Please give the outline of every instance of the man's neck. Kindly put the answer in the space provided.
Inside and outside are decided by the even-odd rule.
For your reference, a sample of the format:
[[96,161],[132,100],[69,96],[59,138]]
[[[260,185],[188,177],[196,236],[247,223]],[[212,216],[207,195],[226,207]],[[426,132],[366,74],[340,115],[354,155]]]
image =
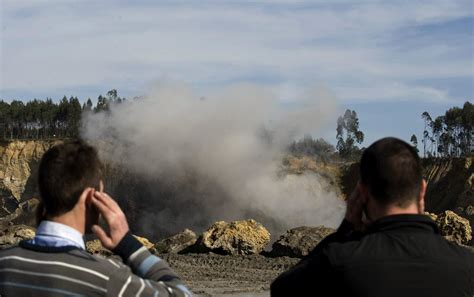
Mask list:
[[378,207],[372,211],[372,215],[370,218],[372,222],[373,222],[383,217],[394,215],[407,214],[420,214],[419,210],[416,204],[411,204],[408,206],[403,208],[395,205],[391,205],[383,207]]
[[76,215],[74,211],[73,211],[57,216],[53,217],[49,217],[47,218],[48,220],[68,226],[76,230],[82,234],[83,236],[85,233],[85,225],[83,221]]

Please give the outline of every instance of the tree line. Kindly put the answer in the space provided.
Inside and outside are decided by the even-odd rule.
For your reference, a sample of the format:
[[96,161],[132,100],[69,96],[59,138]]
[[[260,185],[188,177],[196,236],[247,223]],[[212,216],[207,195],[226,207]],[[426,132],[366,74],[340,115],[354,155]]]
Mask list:
[[[444,115],[433,118],[427,111],[423,112],[421,116],[424,121],[424,128],[422,140],[423,157],[460,157],[472,155],[474,151],[474,105],[468,101],[461,107],[453,107],[448,109]],[[412,135],[411,140],[414,146],[418,147],[418,140],[416,135]]]
[[118,97],[117,91],[114,89],[107,92],[106,96],[99,95],[95,107],[90,97],[85,103],[81,104],[78,98],[73,96],[69,98],[65,96],[56,104],[50,97],[45,100],[34,99],[26,103],[19,100],[14,100],[9,103],[0,99],[0,138],[7,139],[38,139],[61,138],[75,138],[79,137],[79,130],[81,117],[83,112],[97,112],[108,111],[111,104],[118,104],[127,99]]
[[[427,158],[438,157],[457,157],[472,156],[474,153],[474,105],[467,100],[462,107],[451,107],[444,114],[433,119],[429,113],[425,111],[421,115],[424,121],[424,128],[422,142],[423,157]],[[359,159],[364,149],[358,146],[364,141],[364,134],[359,128],[359,119],[355,110],[347,109],[344,114],[337,118],[336,137],[337,142],[335,147],[322,138],[317,139],[313,139],[311,135],[305,135],[302,139],[294,141],[288,148],[289,152],[296,155],[309,155],[319,160],[325,161],[344,160],[354,161]],[[417,151],[419,152],[417,135],[413,134],[410,140]]]
[[336,137],[337,142],[336,147],[322,138],[317,139],[313,139],[311,135],[306,135],[301,139],[293,142],[289,145],[288,150],[291,154],[298,155],[308,155],[313,157],[316,159],[324,162],[340,160],[358,160],[362,153],[363,149],[358,146],[364,141],[364,133],[359,128],[359,119],[355,110],[347,109],[344,114],[337,118]]
[[[126,99],[118,96],[117,90],[111,89],[105,96],[99,95],[96,102],[95,106],[90,98],[82,105],[77,97],[72,96],[68,99],[65,95],[57,104],[50,98],[43,100],[35,99],[26,103],[19,100],[14,100],[9,103],[0,99],[0,137],[6,140],[21,139],[78,138],[81,118],[84,112],[108,112],[111,105],[123,103]],[[461,107],[453,107],[448,109],[445,114],[434,118],[426,111],[421,114],[424,121],[424,128],[422,142],[423,157],[458,157],[472,155],[474,150],[474,105],[468,101]],[[345,160],[358,160],[364,148],[358,147],[364,141],[364,134],[359,128],[359,119],[355,110],[347,109],[344,114],[337,118],[336,137],[337,143],[335,147],[324,139],[314,139],[309,135],[305,135],[301,140],[296,140],[288,146],[288,152],[295,154],[310,155],[325,161],[333,160],[337,158]],[[417,138],[414,133],[410,139],[414,147],[419,151]]]

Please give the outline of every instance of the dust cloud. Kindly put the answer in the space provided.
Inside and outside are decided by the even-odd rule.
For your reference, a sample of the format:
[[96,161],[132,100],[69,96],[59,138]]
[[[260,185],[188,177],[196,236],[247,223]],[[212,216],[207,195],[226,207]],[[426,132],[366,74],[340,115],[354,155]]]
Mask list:
[[[296,176],[281,173],[281,166],[286,146],[296,137],[308,131],[314,131],[325,122],[334,118],[336,100],[331,94],[323,89],[310,90],[299,100],[283,102],[267,89],[253,85],[239,85],[211,92],[204,97],[197,95],[188,85],[176,83],[163,83],[155,86],[146,96],[111,106],[109,112],[84,114],[82,132],[83,138],[98,145],[101,156],[105,162],[115,164],[143,180],[137,191],[129,190],[134,200],[137,225],[148,233],[152,230],[160,230],[160,234],[177,232],[184,228],[189,228],[199,231],[215,221],[253,218],[261,222],[273,232],[283,232],[286,228],[304,225],[317,225],[336,226],[341,220],[344,208],[343,203],[336,194],[328,190],[324,180],[314,172]],[[126,195],[119,192],[114,195]]]

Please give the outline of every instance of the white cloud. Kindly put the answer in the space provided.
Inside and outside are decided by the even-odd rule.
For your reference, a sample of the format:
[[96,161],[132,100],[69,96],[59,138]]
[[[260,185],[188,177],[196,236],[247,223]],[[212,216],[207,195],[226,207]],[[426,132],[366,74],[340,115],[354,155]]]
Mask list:
[[362,85],[341,86],[337,86],[335,91],[338,96],[345,98],[354,98],[350,101],[360,102],[383,101],[403,101],[407,102],[420,101],[436,103],[454,103],[456,99],[462,100],[465,98],[452,98],[446,91],[428,86],[418,85],[410,85],[398,83],[387,83],[374,81],[374,82]]
[[[71,88],[100,84],[115,85],[119,90],[122,84],[142,85],[163,77],[186,81],[196,85],[215,85],[244,80],[256,80],[280,90],[285,86],[283,97],[290,97],[297,93],[296,89],[303,88],[316,82],[334,89],[343,100],[397,100],[409,97],[414,100],[445,101],[451,97],[446,90],[415,83],[420,79],[473,76],[472,60],[453,53],[465,46],[471,46],[468,40],[463,44],[421,44],[415,49],[404,49],[404,38],[398,48],[392,44],[400,32],[418,26],[473,16],[470,1],[366,1],[356,5],[349,1],[312,1],[244,2],[238,5],[210,1],[197,4],[190,2],[164,2],[164,4],[103,1],[19,1],[5,0],[2,10],[2,40],[1,69],[3,80],[0,91],[6,90]],[[377,96],[375,92],[383,89],[384,93]]]

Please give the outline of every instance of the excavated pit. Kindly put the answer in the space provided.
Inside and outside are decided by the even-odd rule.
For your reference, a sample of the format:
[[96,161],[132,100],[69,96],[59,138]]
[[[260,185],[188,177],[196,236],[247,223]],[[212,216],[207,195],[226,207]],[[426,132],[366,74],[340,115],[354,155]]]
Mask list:
[[[298,262],[299,258],[281,257],[269,257],[267,252],[255,255],[219,255],[211,253],[197,254],[162,254],[162,256],[198,296],[268,296],[270,283],[279,274]],[[45,150],[57,141],[16,141],[0,144],[0,226],[2,230],[12,224],[34,225],[34,214],[37,201],[30,199],[39,197],[36,187],[36,173],[38,162]],[[156,195],[173,198],[168,193],[177,193],[176,185],[166,183],[160,184],[161,193],[155,193],[156,186],[160,181],[151,179],[143,180],[137,175],[109,165],[106,169],[106,186],[112,194],[122,198],[118,201],[124,209],[132,227],[136,234],[152,239],[153,243],[191,227],[196,233],[200,233],[213,222],[210,218],[202,218],[194,222],[194,226],[188,226],[185,220],[171,229],[144,225],[141,209],[151,209],[146,199],[138,199],[139,196]],[[467,218],[474,227],[474,190],[474,163],[472,158],[443,160],[424,160],[424,173],[428,183],[428,190],[426,200],[427,210],[434,213],[440,213],[446,210],[451,210]],[[358,164],[321,165],[307,159],[285,159],[286,173],[297,175],[309,170],[327,178],[326,185],[342,197],[350,194],[358,179]],[[253,218],[273,231],[269,246],[288,229],[276,220],[262,213],[250,210],[243,218],[221,218],[225,220]],[[168,209],[168,217],[179,216],[183,207],[211,207],[203,201],[192,204],[184,203],[170,207],[172,201],[164,199],[162,207]],[[177,190],[195,192],[203,198],[208,195],[203,189],[202,180],[199,184],[191,174],[185,178],[188,186]],[[225,191],[216,187],[212,187],[218,193],[222,193],[221,200],[211,201],[216,204],[225,201]]]

